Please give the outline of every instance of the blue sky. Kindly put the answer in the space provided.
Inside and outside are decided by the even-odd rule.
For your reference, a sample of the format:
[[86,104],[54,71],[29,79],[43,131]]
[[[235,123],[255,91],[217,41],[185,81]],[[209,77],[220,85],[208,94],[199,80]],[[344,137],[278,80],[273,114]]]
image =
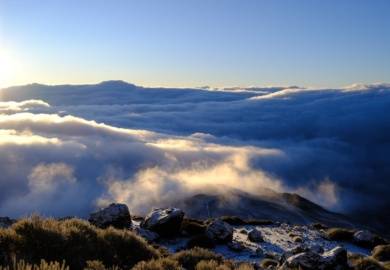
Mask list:
[[319,87],[348,85],[354,83],[390,82],[390,0],[329,0],[325,1],[305,0],[271,0],[223,1],[213,0],[193,1],[173,0],[147,1],[98,1],[0,0],[0,86],[37,82],[53,84],[62,83],[92,83],[110,79],[120,79],[146,86],[198,86],[299,85]]

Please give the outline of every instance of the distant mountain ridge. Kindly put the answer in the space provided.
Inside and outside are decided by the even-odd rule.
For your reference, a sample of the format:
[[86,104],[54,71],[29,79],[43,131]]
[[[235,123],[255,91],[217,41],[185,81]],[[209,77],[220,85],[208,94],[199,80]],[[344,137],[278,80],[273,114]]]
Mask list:
[[231,190],[226,193],[217,193],[211,194],[199,193],[195,195],[174,203],[171,205],[176,205],[183,209],[189,217],[204,219],[222,216],[236,216],[245,219],[262,219],[299,224],[322,223],[331,226],[353,227],[355,225],[347,216],[330,211],[296,194],[290,193],[281,193],[273,192],[265,196],[259,196],[236,190]]
[[215,102],[236,101],[245,99],[258,95],[253,91],[240,92],[224,91],[213,91],[197,88],[174,88],[152,87],[143,87],[122,81],[106,81],[96,84],[74,85],[49,85],[33,84],[21,86],[16,86],[0,89],[2,101],[22,101],[28,99],[41,99],[53,105],[110,105],[143,104],[147,103],[160,104],[174,103],[178,100],[186,102]]

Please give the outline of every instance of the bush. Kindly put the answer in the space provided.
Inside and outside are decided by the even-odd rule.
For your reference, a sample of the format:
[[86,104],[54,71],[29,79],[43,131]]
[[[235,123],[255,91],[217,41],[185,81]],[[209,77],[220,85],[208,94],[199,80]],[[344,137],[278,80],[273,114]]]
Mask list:
[[206,261],[207,260],[202,260],[196,265],[195,270],[254,270],[253,266],[247,263],[243,263],[237,264],[236,265],[230,261],[225,261],[219,262],[214,260],[210,260]]
[[84,270],[106,270],[106,268],[104,264],[100,261],[96,260],[92,261],[87,261],[86,264],[86,268],[85,266]]
[[4,267],[0,266],[0,270],[69,270],[69,267],[66,266],[64,261],[61,265],[59,262],[53,262],[47,263],[46,261],[42,260],[41,260],[40,264],[36,265],[32,265],[25,262],[25,261],[22,260],[17,262],[15,260],[11,266]]
[[187,244],[187,248],[201,247],[202,248],[211,248],[215,247],[215,242],[207,236],[205,234],[201,234],[193,237],[189,240]]
[[190,235],[195,235],[202,234],[205,232],[206,228],[205,224],[201,221],[198,220],[185,218],[186,219],[183,219],[181,226],[181,231],[186,233]]
[[112,266],[107,268],[101,261],[95,260],[93,261],[87,261],[86,264],[86,268],[85,266],[84,270],[120,270],[120,268],[116,266]]
[[204,260],[208,261],[213,260],[217,262],[217,263],[221,263],[223,261],[223,257],[205,249],[196,247],[196,248],[191,249],[187,250],[184,250],[172,255],[172,259],[178,261],[180,265],[189,270],[193,270],[200,261]]
[[238,266],[236,269],[237,270],[254,270],[254,267],[251,265],[247,263],[243,263],[239,265]]
[[222,216],[220,219],[225,222],[229,224],[234,226],[247,225],[261,226],[266,225],[270,225],[274,224],[274,222],[270,220],[255,219],[251,219],[245,220],[239,217],[235,216]]
[[272,225],[276,223],[275,222],[270,220],[262,219],[248,219],[246,222],[247,225],[262,226],[268,225]]
[[379,245],[374,248],[372,252],[372,257],[379,261],[390,261],[390,245]]
[[132,268],[132,270],[183,270],[183,269],[179,264],[178,262],[170,258],[163,258],[159,259],[155,259],[145,262],[146,261],[140,262],[137,265]]
[[267,269],[271,266],[277,267],[278,263],[276,260],[268,258],[266,258],[264,259],[260,262],[260,266],[265,269]]
[[198,263],[197,264],[195,268],[197,270],[216,270],[219,265],[218,261],[212,260],[207,261],[203,260]]
[[330,228],[325,231],[325,235],[329,240],[340,241],[351,241],[353,240],[353,236],[355,231],[350,229],[342,228]]
[[311,228],[318,230],[325,230],[329,228],[329,227],[321,223],[313,223],[312,225],[311,223]]
[[223,216],[219,218],[221,219],[221,220],[231,225],[245,225],[247,224],[244,220],[239,217],[235,216]]
[[371,258],[358,254],[349,254],[348,257],[348,262],[351,267],[355,270],[380,270],[385,269],[382,265],[375,260]]
[[159,252],[155,249],[146,243],[146,241],[128,230],[118,230],[113,228],[103,229],[99,229],[89,224],[88,222],[76,219],[70,219],[62,221],[51,219],[43,219],[35,216],[30,218],[19,221],[6,230],[0,230],[0,247],[3,251],[1,264],[11,264],[14,257],[32,264],[37,264],[43,259],[47,261],[61,261],[65,260],[71,269],[83,269],[87,261],[99,260],[106,265],[117,265],[123,268],[130,268],[138,262],[144,260],[148,260],[159,256]]

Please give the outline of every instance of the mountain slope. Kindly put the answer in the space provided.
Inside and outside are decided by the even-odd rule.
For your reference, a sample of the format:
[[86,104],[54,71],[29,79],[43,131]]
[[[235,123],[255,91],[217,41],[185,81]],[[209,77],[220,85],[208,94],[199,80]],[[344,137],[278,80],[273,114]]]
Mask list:
[[194,218],[207,218],[223,216],[237,216],[246,219],[267,219],[275,221],[287,222],[297,224],[306,224],[316,222],[320,222],[332,226],[352,226],[347,217],[327,210],[316,204],[296,194],[282,193],[273,193],[267,196],[260,196],[252,195],[241,191],[233,190],[227,193],[201,194],[195,195],[177,203],[180,207],[184,209],[187,215]]

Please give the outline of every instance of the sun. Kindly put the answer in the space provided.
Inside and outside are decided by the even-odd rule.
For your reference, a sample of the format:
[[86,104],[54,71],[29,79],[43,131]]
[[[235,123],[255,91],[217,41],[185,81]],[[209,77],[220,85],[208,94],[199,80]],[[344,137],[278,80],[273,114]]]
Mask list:
[[20,67],[18,59],[16,56],[15,52],[12,51],[8,49],[2,48],[0,46],[0,88],[2,88],[11,85],[17,78],[18,72]]

